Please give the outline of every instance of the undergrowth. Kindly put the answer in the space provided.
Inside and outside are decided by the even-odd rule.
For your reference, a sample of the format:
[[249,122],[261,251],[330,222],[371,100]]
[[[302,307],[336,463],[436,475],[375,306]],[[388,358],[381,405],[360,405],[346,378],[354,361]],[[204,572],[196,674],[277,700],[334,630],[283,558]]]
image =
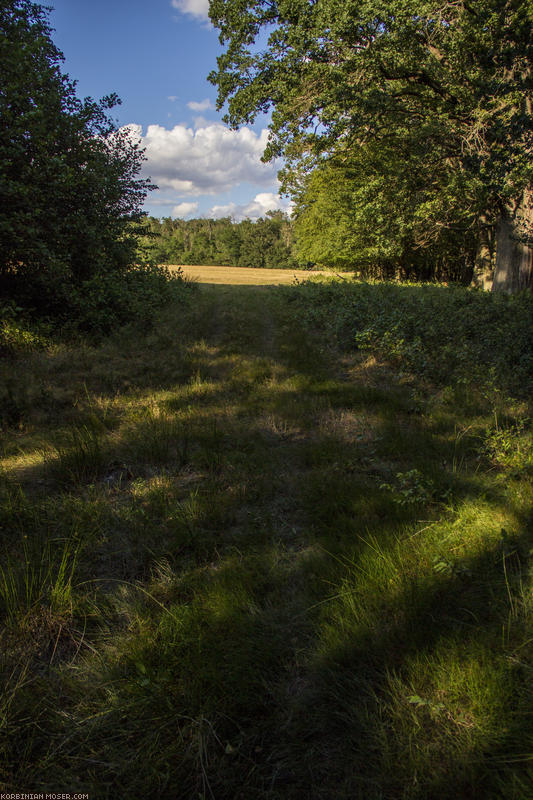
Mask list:
[[186,304],[194,284],[184,277],[182,270],[169,270],[162,266],[148,265],[139,265],[119,272],[99,273],[76,284],[66,281],[56,288],[54,307],[44,306],[44,310],[39,308],[32,293],[25,297],[23,290],[15,283],[12,289],[14,296],[20,295],[18,303],[0,298],[0,356],[12,355],[45,348],[59,339],[68,340],[78,335],[89,336],[95,341],[128,324],[137,329],[149,328],[162,308],[172,302]]
[[529,293],[514,295],[476,291],[462,287],[424,284],[374,283],[326,281],[322,282],[305,282],[288,291],[297,302],[308,327],[317,327],[342,347],[384,357],[402,371],[410,371],[437,384],[485,388],[488,393],[507,391],[522,397],[530,397],[533,392],[533,302]]

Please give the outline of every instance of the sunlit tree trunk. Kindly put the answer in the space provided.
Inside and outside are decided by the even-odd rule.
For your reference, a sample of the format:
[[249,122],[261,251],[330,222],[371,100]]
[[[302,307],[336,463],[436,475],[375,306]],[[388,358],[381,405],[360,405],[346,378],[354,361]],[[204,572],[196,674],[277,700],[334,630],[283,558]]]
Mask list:
[[484,214],[480,220],[480,230],[477,250],[475,258],[472,286],[486,290],[490,290],[492,286],[494,265],[493,260],[493,230],[487,223],[487,219]]
[[532,241],[533,227],[533,200],[531,192],[525,192],[521,202],[517,208],[502,215],[496,226],[496,259],[492,291],[513,293],[527,289],[533,292],[533,245]]

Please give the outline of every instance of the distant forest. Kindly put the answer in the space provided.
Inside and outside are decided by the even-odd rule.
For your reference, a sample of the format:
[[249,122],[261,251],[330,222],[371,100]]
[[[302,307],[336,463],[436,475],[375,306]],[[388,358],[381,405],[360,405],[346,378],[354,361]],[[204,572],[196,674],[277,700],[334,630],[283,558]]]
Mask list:
[[230,218],[212,219],[199,218],[190,220],[148,217],[143,224],[143,234],[139,240],[139,255],[159,264],[212,265],[264,268],[304,267],[308,264],[297,259],[294,249],[294,230],[289,218],[282,211],[274,211],[255,221],[246,219],[237,223]]

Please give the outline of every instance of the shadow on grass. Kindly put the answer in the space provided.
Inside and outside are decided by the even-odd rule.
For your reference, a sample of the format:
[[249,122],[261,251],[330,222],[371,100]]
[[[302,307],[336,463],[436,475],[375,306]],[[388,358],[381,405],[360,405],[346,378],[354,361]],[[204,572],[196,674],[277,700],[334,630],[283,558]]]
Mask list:
[[[519,761],[528,754],[528,653],[522,648],[525,555],[531,543],[531,520],[514,537],[508,555],[496,544],[477,557],[462,560],[462,572],[433,576],[430,570],[402,577],[401,586],[368,587],[368,602],[334,611],[337,600],[311,602],[313,597],[328,600],[313,584],[331,578],[326,593],[335,592],[331,556],[319,548],[300,552],[297,559],[282,559],[270,546],[228,555],[216,569],[194,577],[191,584],[168,586],[163,615],[152,607],[153,633],[132,636],[105,670],[105,682],[87,683],[83,709],[88,718],[69,742],[67,758],[54,760],[54,775],[84,770],[86,752],[100,753],[110,798],[119,786],[147,797],[191,797],[198,793],[219,798],[346,798],[411,797],[438,798],[527,797],[528,765]],[[358,563],[353,561],[353,573],[347,569],[352,597],[357,595]],[[143,752],[151,768],[131,771],[131,760]],[[101,776],[93,769],[91,787],[102,789]],[[95,709],[104,705],[107,709],[102,719],[91,721]],[[345,601],[350,593],[338,585]]]
[[[79,605],[72,610],[81,627],[85,591],[93,602],[86,650],[48,668],[15,695],[16,736],[2,749],[8,786],[86,791],[108,798],[124,795],[169,798],[363,800],[422,798],[528,797],[527,740],[528,673],[531,654],[525,627],[531,523],[516,495],[482,469],[468,437],[458,437],[452,416],[435,431],[425,415],[413,410],[411,387],[376,364],[349,381],[319,337],[290,328],[290,311],[249,287],[220,294],[213,290],[194,318],[153,334],[137,364],[134,353],[119,356],[126,380],[128,357],[135,388],[158,395],[154,403],[108,430],[95,427],[99,459],[73,442],[53,462],[56,470],[43,498],[27,499],[17,529],[21,533],[31,525],[58,538],[75,527],[83,548],[76,579]],[[23,720],[35,692],[42,712],[37,725]],[[64,478],[68,459],[92,468]],[[68,714],[56,714],[58,692],[67,699]],[[111,399],[118,382],[97,389]],[[40,467],[29,467],[27,482],[41,476]],[[17,772],[17,748],[23,740],[25,750]],[[403,476],[415,470],[417,479],[406,484]],[[93,356],[102,370],[106,353]],[[171,350],[178,337],[180,356]]]

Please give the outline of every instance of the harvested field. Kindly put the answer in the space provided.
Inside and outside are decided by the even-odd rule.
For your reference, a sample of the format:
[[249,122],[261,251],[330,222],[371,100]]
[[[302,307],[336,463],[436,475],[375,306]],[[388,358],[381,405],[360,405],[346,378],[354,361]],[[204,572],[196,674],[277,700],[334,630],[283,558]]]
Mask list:
[[324,274],[318,271],[282,269],[269,269],[221,266],[204,266],[168,265],[170,270],[181,268],[186,276],[195,280],[200,283],[235,285],[269,285],[292,284],[296,278],[302,280],[312,276]]

